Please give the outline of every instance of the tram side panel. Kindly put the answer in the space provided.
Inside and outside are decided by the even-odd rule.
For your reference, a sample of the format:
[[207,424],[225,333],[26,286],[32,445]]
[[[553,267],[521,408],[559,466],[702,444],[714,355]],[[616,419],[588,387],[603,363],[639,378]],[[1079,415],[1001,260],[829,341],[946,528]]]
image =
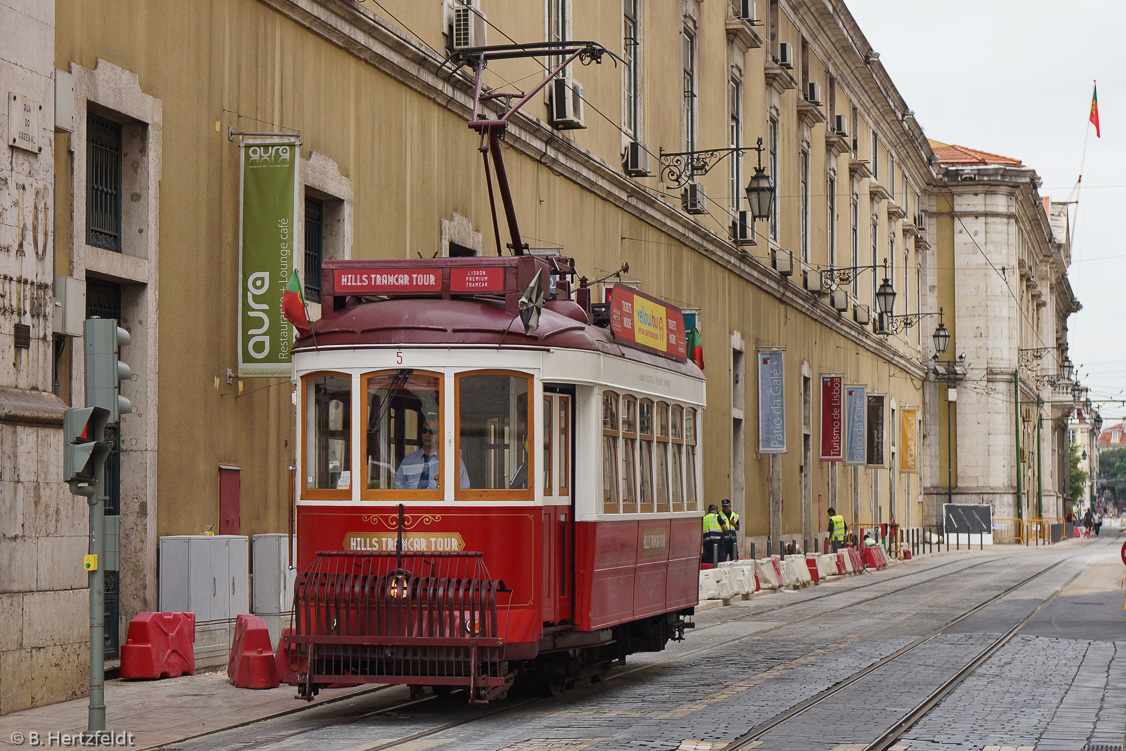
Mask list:
[[651,616],[692,607],[697,604],[700,551],[700,532],[698,520],[693,518],[656,518],[641,520],[582,522],[576,525],[576,628],[585,631],[608,627]]

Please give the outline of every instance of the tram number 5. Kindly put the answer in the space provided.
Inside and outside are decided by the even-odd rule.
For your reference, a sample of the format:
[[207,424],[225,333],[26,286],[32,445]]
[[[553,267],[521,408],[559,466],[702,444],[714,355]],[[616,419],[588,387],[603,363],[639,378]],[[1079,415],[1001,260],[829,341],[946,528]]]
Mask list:
[[396,353],[396,363],[399,365],[403,364],[402,350],[398,350]]

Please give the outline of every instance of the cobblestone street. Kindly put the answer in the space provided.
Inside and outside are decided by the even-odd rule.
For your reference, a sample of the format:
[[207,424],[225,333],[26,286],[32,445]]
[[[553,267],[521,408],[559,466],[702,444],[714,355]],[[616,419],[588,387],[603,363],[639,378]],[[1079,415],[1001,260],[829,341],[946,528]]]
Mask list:
[[[686,640],[660,653],[640,655],[601,682],[551,699],[525,694],[482,707],[465,704],[464,697],[408,699],[404,688],[379,691],[169,746],[180,751],[305,748],[341,751],[456,748],[460,751],[611,751],[615,749],[769,749],[773,751],[846,751],[865,749],[1017,623],[1031,616],[1007,643],[975,669],[889,748],[929,751],[1025,749],[1040,751],[1083,751],[1089,743],[1114,748],[1126,739],[1126,661],[1120,535],[1041,548],[1006,548],[939,555],[805,589],[757,597],[700,613]],[[944,630],[944,626],[1011,588],[1009,592]]]

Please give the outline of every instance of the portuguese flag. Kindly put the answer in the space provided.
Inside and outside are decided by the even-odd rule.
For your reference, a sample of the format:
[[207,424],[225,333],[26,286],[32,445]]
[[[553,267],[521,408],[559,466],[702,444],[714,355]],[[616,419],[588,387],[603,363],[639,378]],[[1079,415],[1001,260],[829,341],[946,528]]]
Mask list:
[[289,278],[282,300],[282,312],[285,317],[297,330],[300,336],[306,336],[310,333],[310,329],[302,287],[297,271],[295,270]]
[[1096,127],[1096,136],[1101,139],[1097,98],[1097,84],[1093,91],[1092,101],[1090,111],[1090,122]]
[[699,329],[695,327],[689,331],[687,342],[687,346],[690,359],[696,363],[702,371],[704,368],[704,363],[702,341]]

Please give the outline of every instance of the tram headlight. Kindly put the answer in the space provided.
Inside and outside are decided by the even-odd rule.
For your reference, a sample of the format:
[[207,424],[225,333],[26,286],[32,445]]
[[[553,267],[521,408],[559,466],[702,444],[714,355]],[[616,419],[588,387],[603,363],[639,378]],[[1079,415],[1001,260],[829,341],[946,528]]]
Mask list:
[[466,620],[464,626],[466,633],[472,636],[476,636],[480,634],[481,630],[481,625],[478,620],[471,618]]
[[386,590],[388,597],[392,599],[404,599],[409,595],[411,576],[409,572],[401,570],[396,570],[389,575]]

